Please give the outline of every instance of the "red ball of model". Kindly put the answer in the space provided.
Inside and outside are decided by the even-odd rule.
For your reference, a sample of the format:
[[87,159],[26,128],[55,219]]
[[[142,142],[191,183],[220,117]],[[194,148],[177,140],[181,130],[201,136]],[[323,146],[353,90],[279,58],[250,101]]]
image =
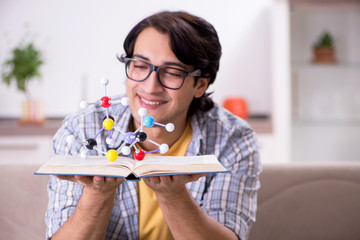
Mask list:
[[139,149],[135,151],[134,156],[136,160],[140,161],[144,159],[145,157],[145,152],[143,150]]
[[112,99],[106,96],[103,97],[100,99],[102,103],[101,105],[102,107],[107,108],[111,106],[111,103],[108,102]]

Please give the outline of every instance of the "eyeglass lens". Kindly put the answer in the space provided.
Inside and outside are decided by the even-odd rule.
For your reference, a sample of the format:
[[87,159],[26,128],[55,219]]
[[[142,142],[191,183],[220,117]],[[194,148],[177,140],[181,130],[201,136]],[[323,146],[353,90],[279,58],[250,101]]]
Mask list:
[[[182,84],[184,79],[184,74],[185,73],[180,70],[168,67],[160,67],[157,72],[157,75],[158,79],[162,85],[168,88],[173,88],[175,89],[181,87]],[[139,61],[135,60],[129,60],[127,63],[126,69],[126,73],[128,77],[132,80],[137,81],[143,81],[148,78],[151,73],[151,70],[150,65],[144,62]]]

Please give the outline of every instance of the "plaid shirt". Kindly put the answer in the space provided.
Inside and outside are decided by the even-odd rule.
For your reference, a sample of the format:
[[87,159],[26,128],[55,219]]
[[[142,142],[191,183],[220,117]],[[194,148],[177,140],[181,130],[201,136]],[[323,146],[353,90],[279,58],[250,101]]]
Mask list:
[[[255,216],[257,205],[257,191],[260,187],[259,176],[261,169],[255,135],[247,123],[231,114],[222,108],[216,106],[211,110],[204,113],[199,111],[192,115],[191,122],[193,131],[191,140],[186,155],[199,155],[214,154],[230,173],[211,174],[187,185],[189,191],[203,211],[220,223],[232,230],[242,239],[247,239],[251,225],[255,220]],[[107,230],[106,239],[137,239],[139,234],[138,217],[138,207],[137,184],[131,181],[125,181],[118,187],[114,205]],[[62,126],[55,135],[53,147],[55,154],[63,154],[78,155],[83,148],[82,144],[75,142],[70,146],[66,141],[66,137],[71,134],[82,140],[93,138],[100,130],[106,112],[100,107],[94,107],[75,115],[68,116],[63,122]],[[46,238],[50,238],[64,223],[73,213],[82,194],[82,185],[58,179],[52,176],[48,185],[49,202],[45,218],[47,226]],[[124,107],[120,104],[113,104],[110,108],[110,113],[115,119],[115,126],[124,132],[128,131],[131,114],[129,109]],[[106,150],[105,139],[108,135],[108,131],[104,131],[95,138]],[[124,137],[117,131],[113,131],[112,135],[115,140],[114,146],[119,146]],[[100,154],[93,150],[89,154]]]

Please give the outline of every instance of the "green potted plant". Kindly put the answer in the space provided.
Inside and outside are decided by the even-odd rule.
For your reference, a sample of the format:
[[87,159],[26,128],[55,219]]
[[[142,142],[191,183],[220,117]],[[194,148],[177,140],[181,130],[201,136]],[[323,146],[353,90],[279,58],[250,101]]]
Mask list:
[[319,38],[317,42],[314,44],[313,49],[314,57],[312,61],[314,63],[336,63],[335,53],[334,44],[333,38],[329,32],[324,32]]
[[34,45],[32,42],[25,44],[21,44],[17,46],[12,50],[10,58],[5,61],[3,65],[2,76],[3,82],[9,85],[13,82],[15,82],[19,91],[24,92],[27,100],[23,103],[21,123],[30,124],[38,124],[44,122],[43,111],[43,107],[41,103],[37,101],[32,100],[29,93],[28,88],[28,84],[30,81],[41,77],[40,68],[43,64],[43,61],[41,53]]

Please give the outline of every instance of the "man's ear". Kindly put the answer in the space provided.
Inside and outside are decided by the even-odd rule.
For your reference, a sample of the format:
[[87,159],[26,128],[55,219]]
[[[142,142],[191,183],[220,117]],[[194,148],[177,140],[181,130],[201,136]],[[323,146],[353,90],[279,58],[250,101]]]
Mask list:
[[205,92],[208,86],[210,79],[210,77],[201,77],[199,78],[198,78],[195,88],[195,92],[194,97],[196,98],[200,98]]

